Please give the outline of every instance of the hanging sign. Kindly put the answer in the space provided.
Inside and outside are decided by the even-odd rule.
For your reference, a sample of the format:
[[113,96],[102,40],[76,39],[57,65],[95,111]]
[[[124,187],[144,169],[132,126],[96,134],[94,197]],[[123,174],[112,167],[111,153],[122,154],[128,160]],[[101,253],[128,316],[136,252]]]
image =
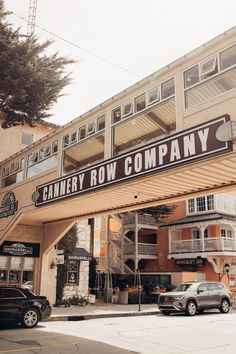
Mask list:
[[35,201],[35,206],[41,206],[56,201],[94,191],[118,183],[124,182],[138,177],[176,167],[184,164],[191,163],[197,160],[210,157],[219,154],[225,153],[232,150],[232,143],[227,141],[225,142],[219,141],[216,137],[216,132],[220,126],[229,120],[229,115],[224,115],[213,120],[187,130],[178,133],[118,156],[110,159],[88,168],[52,181],[37,187],[34,193],[37,197]]
[[18,208],[18,202],[15,197],[15,195],[14,193],[10,191],[11,192],[7,192],[3,198],[2,202],[0,206],[0,218],[8,217],[9,216],[14,215]]

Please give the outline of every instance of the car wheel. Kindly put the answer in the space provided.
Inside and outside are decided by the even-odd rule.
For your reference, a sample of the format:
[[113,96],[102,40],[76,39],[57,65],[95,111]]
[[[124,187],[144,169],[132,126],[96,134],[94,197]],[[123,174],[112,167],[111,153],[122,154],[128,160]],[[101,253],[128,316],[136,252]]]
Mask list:
[[220,310],[221,313],[228,313],[230,308],[230,305],[228,300],[227,299],[223,299],[221,303]]
[[165,310],[163,311],[159,311],[164,315],[170,315],[170,312]]
[[38,324],[39,320],[39,314],[37,310],[32,308],[31,308],[24,311],[21,317],[21,325],[26,328],[32,328],[36,326]]
[[186,314],[190,316],[194,316],[195,315],[197,311],[197,307],[195,302],[193,301],[189,301],[187,304]]

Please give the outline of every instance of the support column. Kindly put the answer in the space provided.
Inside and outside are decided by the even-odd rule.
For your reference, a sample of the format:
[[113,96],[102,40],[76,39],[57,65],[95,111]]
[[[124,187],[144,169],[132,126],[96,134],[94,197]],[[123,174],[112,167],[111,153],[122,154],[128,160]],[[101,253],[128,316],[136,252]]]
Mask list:
[[138,268],[138,263],[139,259],[138,258],[138,230],[139,232],[138,223],[138,212],[135,212],[135,258],[134,260],[135,272]]

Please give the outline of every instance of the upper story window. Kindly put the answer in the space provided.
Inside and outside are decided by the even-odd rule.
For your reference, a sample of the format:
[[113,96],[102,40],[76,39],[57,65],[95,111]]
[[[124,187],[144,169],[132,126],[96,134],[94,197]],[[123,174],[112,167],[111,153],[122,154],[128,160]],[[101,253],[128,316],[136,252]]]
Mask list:
[[130,100],[122,104],[111,111],[111,121],[112,125],[118,123],[122,120],[130,117],[137,113],[142,111],[146,109],[159,102],[161,102],[174,96],[175,94],[175,83],[174,78],[172,78],[166,81],[165,81],[153,88],[145,92],[144,92]]
[[6,187],[15,183],[21,182],[23,179],[24,159],[19,159],[21,160],[17,160],[12,163],[10,163],[7,165],[3,167],[1,175],[1,188]]
[[105,129],[105,115],[103,115],[88,123],[81,126],[77,129],[67,134],[63,137],[63,148],[66,148],[72,145],[97,133]]
[[210,195],[208,196],[204,196],[190,199],[187,201],[188,213],[188,214],[205,212],[210,211],[215,209],[214,206],[214,195]]
[[221,228],[220,231],[221,238],[227,239],[231,239],[233,238],[233,234],[231,229],[227,228]]
[[37,150],[36,150],[29,155],[27,161],[27,177],[31,177],[36,175],[56,166],[57,160],[57,156],[56,156],[58,148],[58,143],[59,142],[56,141],[49,143]]
[[215,97],[218,95],[236,87],[236,45],[233,46],[215,54],[196,64],[183,73],[185,96],[185,108],[189,108]]
[[29,145],[33,143],[33,134],[27,133],[23,131],[22,133],[21,140],[21,144],[25,145]]

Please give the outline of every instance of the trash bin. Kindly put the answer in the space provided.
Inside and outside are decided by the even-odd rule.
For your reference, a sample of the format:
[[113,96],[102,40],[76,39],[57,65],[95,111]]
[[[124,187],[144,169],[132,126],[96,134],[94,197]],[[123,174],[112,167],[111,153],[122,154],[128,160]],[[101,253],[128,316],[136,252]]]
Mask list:
[[120,291],[119,295],[119,299],[118,300],[119,304],[128,304],[128,291],[126,290],[124,291]]

